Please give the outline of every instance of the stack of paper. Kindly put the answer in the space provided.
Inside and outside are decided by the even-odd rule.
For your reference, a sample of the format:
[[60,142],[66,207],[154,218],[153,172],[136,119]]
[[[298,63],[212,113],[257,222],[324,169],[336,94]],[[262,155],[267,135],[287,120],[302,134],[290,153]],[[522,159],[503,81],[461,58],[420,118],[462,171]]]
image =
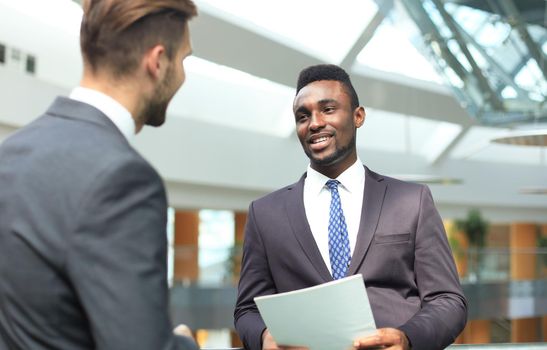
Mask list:
[[359,274],[312,287],[284,293],[254,298],[261,315],[273,337],[278,345],[304,346],[312,350],[342,350],[351,348],[355,339],[373,333],[376,328],[362,276]]

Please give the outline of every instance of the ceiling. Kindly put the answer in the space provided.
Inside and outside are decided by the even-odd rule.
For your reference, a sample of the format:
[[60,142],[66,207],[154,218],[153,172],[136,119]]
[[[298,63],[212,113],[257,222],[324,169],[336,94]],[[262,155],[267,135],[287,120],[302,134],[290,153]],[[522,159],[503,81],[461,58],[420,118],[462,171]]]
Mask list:
[[[435,197],[448,208],[458,207],[458,214],[471,205],[480,206],[492,212],[518,208],[514,213],[547,209],[547,196],[521,195],[519,188],[529,186],[547,187],[547,155],[542,147],[522,147],[490,143],[490,139],[504,135],[510,127],[481,126],[462,106],[443,75],[407,34],[416,32],[418,28],[406,15],[400,1],[340,0],[335,7],[327,0],[271,1],[241,0],[196,0],[201,15],[190,23],[194,55],[185,62],[188,80],[170,104],[168,124],[163,128],[146,130],[136,141],[136,147],[152,160],[166,179],[176,201],[178,188],[192,203],[181,199],[180,206],[223,206],[213,196],[218,192],[234,198],[241,194],[241,200],[226,201],[224,207],[245,208],[250,199],[295,180],[305,170],[306,160],[295,137],[291,107],[297,73],[308,65],[327,62],[342,65],[349,73],[368,114],[365,124],[358,134],[358,145],[361,159],[379,172],[397,175],[433,175],[460,179],[460,186],[432,187]],[[12,75],[22,69],[8,59],[0,73],[20,85],[22,97],[29,84],[43,87],[35,90],[37,95],[50,91],[67,91],[78,83],[81,71],[78,43],[78,32],[81,10],[72,0],[0,0],[0,42],[8,47],[8,57],[12,49],[37,56],[37,71],[33,77]],[[37,103],[28,107],[28,116],[14,116],[8,112],[10,101],[4,101],[0,110],[0,124],[19,127],[45,108]],[[505,174],[498,179],[507,183],[491,184],[496,172]],[[197,197],[195,188],[206,194]],[[21,105],[14,105],[14,110],[22,110]],[[36,101],[48,100],[37,96]]]
[[547,122],[547,21],[546,2],[541,0],[516,2],[512,0],[494,1],[485,0],[481,1],[420,0],[420,1],[403,2],[406,12],[420,30],[408,34],[423,53],[427,55],[452,88],[455,95],[471,116],[486,125],[515,127],[523,124],[542,123]]

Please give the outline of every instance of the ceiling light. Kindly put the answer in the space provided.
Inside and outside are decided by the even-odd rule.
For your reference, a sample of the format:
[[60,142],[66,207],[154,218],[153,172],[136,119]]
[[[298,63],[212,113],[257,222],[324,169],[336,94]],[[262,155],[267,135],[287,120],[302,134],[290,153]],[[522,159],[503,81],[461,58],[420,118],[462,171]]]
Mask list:
[[526,188],[521,188],[519,191],[520,194],[532,194],[547,195],[547,187],[524,187]]
[[496,143],[513,145],[530,146],[547,146],[547,128],[543,129],[520,130],[509,132],[508,134],[494,138],[490,141]]
[[397,179],[409,182],[425,184],[453,185],[460,184],[463,182],[461,179],[447,177],[435,175],[419,174],[399,174],[390,176]]

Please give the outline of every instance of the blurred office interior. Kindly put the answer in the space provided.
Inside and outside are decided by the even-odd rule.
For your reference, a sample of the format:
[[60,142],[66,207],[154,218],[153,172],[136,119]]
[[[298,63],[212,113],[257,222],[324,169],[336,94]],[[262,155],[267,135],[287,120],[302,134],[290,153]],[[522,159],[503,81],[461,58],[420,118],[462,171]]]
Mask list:
[[[361,160],[371,169],[390,176],[428,184],[445,223],[469,305],[469,323],[456,343],[514,343],[547,341],[547,64],[547,9],[545,0],[195,0],[201,14],[190,24],[194,55],[186,60],[187,81],[171,103],[166,124],[160,128],[145,128],[132,143],[157,168],[166,183],[169,199],[169,275],[173,320],[189,324],[203,347],[240,346],[232,320],[247,207],[252,200],[297,180],[305,170],[308,162],[295,135],[292,103],[297,75],[305,66],[321,63],[336,63],[348,71],[368,115],[356,139]],[[78,39],[82,11],[78,0],[0,0],[0,142],[44,111],[56,95],[67,95],[80,79],[82,67]]]

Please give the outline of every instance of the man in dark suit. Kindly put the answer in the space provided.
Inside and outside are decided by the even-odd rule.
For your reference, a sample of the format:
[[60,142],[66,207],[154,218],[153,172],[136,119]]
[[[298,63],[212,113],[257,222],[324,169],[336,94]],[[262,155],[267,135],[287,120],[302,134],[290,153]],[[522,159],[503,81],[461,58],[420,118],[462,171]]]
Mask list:
[[429,190],[426,186],[404,182],[375,173],[362,165],[356,153],[356,130],[364,124],[365,112],[345,71],[334,65],[311,66],[300,73],[293,107],[297,135],[310,162],[307,171],[298,182],[255,201],[250,205],[244,240],[242,267],[235,313],[235,326],[247,349],[278,349],[277,345],[266,327],[253,301],[254,297],[305,288],[354,274],[362,274],[378,330],[375,335],[355,340],[354,348],[363,349],[381,346],[391,349],[442,349],[454,341],[465,325],[467,309],[441,219],[435,207]]
[[167,206],[164,186],[158,173],[133,149],[128,140],[145,125],[159,126],[164,122],[167,105],[185,79],[183,61],[191,52],[188,22],[197,12],[192,0],[119,0],[105,1],[92,0],[83,2],[84,12],[80,36],[85,71],[80,86],[73,90],[69,98],[58,97],[43,115],[8,138],[0,148],[0,349],[198,349],[192,338],[174,336],[168,314],[166,215]]

